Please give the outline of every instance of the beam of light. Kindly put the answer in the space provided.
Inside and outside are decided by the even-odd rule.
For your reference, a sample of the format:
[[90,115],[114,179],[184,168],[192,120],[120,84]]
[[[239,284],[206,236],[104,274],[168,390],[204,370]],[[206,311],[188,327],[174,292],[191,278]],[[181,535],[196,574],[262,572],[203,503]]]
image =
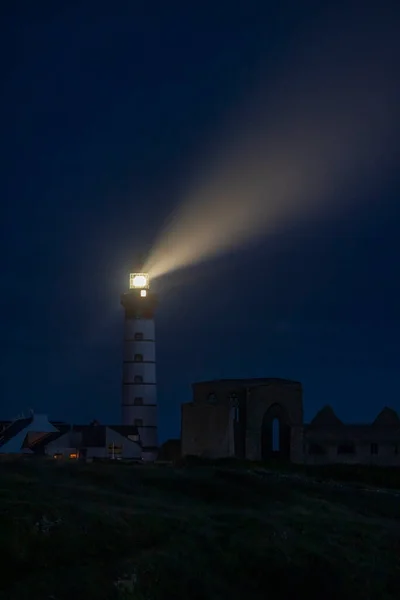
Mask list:
[[218,150],[205,171],[200,172],[169,221],[150,254],[144,268],[152,279],[181,268],[207,260],[289,224],[314,215],[345,208],[355,186],[357,191],[371,184],[387,163],[398,103],[398,92],[389,74],[393,59],[390,44],[370,59],[365,53],[371,43],[371,35],[358,37],[351,30],[348,42],[322,44],[320,60],[315,60],[315,53],[294,65],[275,86],[273,92],[258,92],[257,99],[247,111],[246,116],[237,119],[218,145]]

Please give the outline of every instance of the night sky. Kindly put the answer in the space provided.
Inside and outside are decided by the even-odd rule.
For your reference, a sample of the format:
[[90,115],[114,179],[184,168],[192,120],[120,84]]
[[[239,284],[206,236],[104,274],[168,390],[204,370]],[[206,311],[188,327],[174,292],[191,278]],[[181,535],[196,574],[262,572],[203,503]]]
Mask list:
[[[399,17],[393,1],[368,12],[364,3],[327,3],[212,2],[186,3],[88,2],[11,2],[14,12],[1,15],[2,74],[1,83],[2,133],[1,137],[0,230],[2,284],[0,410],[2,418],[11,418],[29,407],[54,419],[85,423],[92,419],[116,423],[120,418],[123,310],[119,302],[137,252],[151,251],[165,220],[181,198],[188,180],[197,170],[224,119],[242,105],[255,81],[261,78],[264,86],[273,89],[281,68],[302,53],[310,34],[327,29],[337,39],[353,22],[373,33],[364,65],[366,72],[380,45],[391,43],[388,53],[394,60],[382,77],[395,89],[400,52],[392,35]],[[159,278],[153,285],[160,295],[157,324],[160,441],[180,434],[180,404],[191,399],[191,382],[216,378],[281,377],[302,381],[306,421],[324,404],[331,404],[342,420],[356,422],[371,421],[384,405],[400,410],[398,379],[400,351],[400,293],[399,176],[397,168],[382,169],[371,185],[330,191],[343,199],[347,192],[355,201],[348,210],[323,218],[295,222],[224,255]],[[393,123],[393,146],[385,147],[389,163],[398,151],[398,123]]]

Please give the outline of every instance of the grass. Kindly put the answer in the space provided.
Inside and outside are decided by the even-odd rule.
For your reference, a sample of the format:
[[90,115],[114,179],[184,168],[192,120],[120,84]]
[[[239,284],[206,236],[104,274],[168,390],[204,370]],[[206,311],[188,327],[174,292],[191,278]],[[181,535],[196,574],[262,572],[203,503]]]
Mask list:
[[[395,491],[385,494],[361,489],[359,484],[386,483],[384,471],[333,468],[310,470],[230,462],[186,462],[177,467],[65,464],[28,460],[0,465],[0,505],[1,559],[0,598],[10,600],[61,600],[75,598],[86,600],[156,600],[188,598],[192,600],[234,600],[245,597],[274,599],[307,596],[308,600],[342,598],[390,600],[397,598],[400,581],[400,503]],[[400,474],[387,470],[390,487],[400,489]],[[330,485],[328,481],[341,481],[342,485]]]

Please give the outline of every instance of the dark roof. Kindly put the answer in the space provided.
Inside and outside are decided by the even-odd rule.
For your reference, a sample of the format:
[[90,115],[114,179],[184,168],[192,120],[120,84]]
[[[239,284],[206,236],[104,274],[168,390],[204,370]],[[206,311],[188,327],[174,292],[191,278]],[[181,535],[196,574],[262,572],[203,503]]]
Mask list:
[[388,407],[384,407],[382,411],[377,416],[373,423],[374,426],[383,427],[400,427],[400,420],[398,415],[395,410]]
[[32,415],[31,417],[27,418],[20,419],[13,422],[4,430],[0,436],[0,446],[2,446],[8,442],[8,441],[14,437],[24,429],[29,426],[33,419]]
[[127,437],[130,435],[139,435],[138,429],[137,426],[129,425],[108,425],[109,429],[111,429],[124,436]]
[[[140,435],[136,426],[118,425],[70,425],[64,422],[52,422],[52,425],[59,429],[55,432],[50,432],[42,437],[38,440],[28,445],[27,440],[24,441],[23,446],[28,447],[37,454],[43,453],[46,446],[68,432],[78,434],[81,439],[79,444],[85,447],[104,447],[106,444],[106,429],[107,427],[115,431],[124,437]],[[3,445],[25,428],[29,426],[32,421],[32,417],[13,422],[7,421],[0,422],[8,425],[4,431],[0,433],[0,446]]]
[[75,425],[72,427],[72,431],[81,433],[82,437],[82,446],[87,447],[104,447],[106,443],[106,425]]
[[319,411],[312,420],[310,424],[311,426],[320,427],[338,427],[343,425],[343,423],[336,415],[333,410],[331,406],[326,405]]
[[63,435],[69,432],[77,434],[81,437],[79,445],[83,447],[104,447],[106,443],[106,431],[107,427],[117,432],[126,437],[130,435],[138,435],[138,430],[136,426],[130,426],[114,425],[110,426],[106,425],[75,425],[71,426],[65,424],[59,427],[59,431],[50,433],[33,444],[29,447],[36,453],[41,453],[48,444],[54,441]]
[[64,425],[59,428],[59,431],[55,432],[50,432],[46,435],[42,437],[37,441],[30,444],[29,447],[34,453],[40,454],[44,452],[46,446],[50,443],[54,441],[69,431],[71,427]]

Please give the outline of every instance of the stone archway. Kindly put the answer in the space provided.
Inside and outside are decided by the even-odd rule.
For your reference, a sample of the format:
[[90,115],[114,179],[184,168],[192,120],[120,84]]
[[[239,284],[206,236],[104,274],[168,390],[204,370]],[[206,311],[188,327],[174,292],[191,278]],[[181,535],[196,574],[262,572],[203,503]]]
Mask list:
[[262,460],[267,460],[273,458],[286,460],[290,460],[291,430],[289,418],[285,408],[278,404],[272,404],[265,413],[262,421],[261,436],[261,456]]

